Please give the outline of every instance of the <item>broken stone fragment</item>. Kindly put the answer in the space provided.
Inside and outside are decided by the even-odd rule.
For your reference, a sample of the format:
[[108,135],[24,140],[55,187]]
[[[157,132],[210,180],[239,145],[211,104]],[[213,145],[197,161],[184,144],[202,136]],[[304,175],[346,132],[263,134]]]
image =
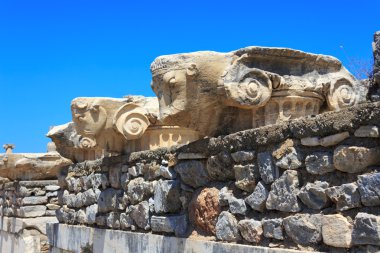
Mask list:
[[266,208],[270,210],[274,210],[273,209],[285,212],[298,212],[301,210],[301,206],[297,197],[299,191],[298,187],[299,187],[298,173],[294,170],[286,170],[281,177],[274,182],[271,186],[271,190],[269,193],[266,203]]
[[322,232],[323,242],[327,245],[334,247],[347,248],[351,247],[352,241],[351,235],[352,233],[352,226],[345,217],[339,214],[334,214],[332,215],[324,215],[322,218]]
[[176,215],[174,216],[152,216],[151,219],[151,228],[153,232],[159,232],[174,233],[176,237],[181,237],[185,235],[186,233],[188,224],[186,215]]
[[319,152],[308,155],[305,160],[306,169],[310,174],[321,175],[331,172],[335,170],[335,168],[333,164],[333,156],[331,153],[327,152]]
[[265,152],[261,153],[258,153],[257,159],[257,163],[262,180],[267,184],[274,182],[279,176],[279,172],[278,168],[274,165],[272,158],[272,156],[270,152]]
[[149,230],[150,228],[150,218],[149,205],[148,201],[142,201],[142,202],[136,205],[130,206],[130,215],[132,219],[133,219],[137,226],[145,230]]
[[329,186],[330,185],[326,182],[316,181],[313,183],[308,183],[304,186],[301,189],[298,195],[298,196],[304,204],[310,208],[319,210],[320,209],[324,208],[327,204],[329,200],[325,192],[325,191]]
[[358,176],[358,180],[357,182],[361,199],[362,204],[366,206],[379,206],[380,204],[380,173],[373,173],[375,174],[364,175],[360,175]]
[[238,151],[230,154],[235,163],[242,163],[249,162],[253,160],[254,160],[255,156],[255,151]]
[[228,199],[229,209],[229,211],[233,214],[239,214],[243,215],[245,214],[247,210],[245,202],[243,199],[239,199],[232,196],[232,197]]
[[192,160],[185,160],[187,161],[182,161],[178,163],[175,167],[175,171],[180,174],[181,179],[184,183],[196,188],[207,185],[209,181],[208,175],[203,162],[202,161]]
[[224,212],[221,212],[218,218],[218,220],[216,224],[216,236],[218,240],[230,242],[236,242],[240,240],[241,238],[238,228],[238,222],[234,216],[230,213],[226,211],[222,211]]
[[74,224],[76,220],[76,213],[74,209],[70,209],[65,206],[63,206],[63,207],[57,210],[56,211],[56,216],[59,222],[69,224]]
[[159,180],[156,185],[154,191],[154,208],[156,213],[173,213],[178,211],[181,209],[180,192],[181,191],[180,184],[179,180]]
[[120,216],[120,226],[122,230],[125,230],[130,228],[135,224],[133,220],[129,214],[125,213],[121,213]]
[[256,183],[255,175],[254,171],[255,169],[255,165],[251,164],[247,165],[235,165],[233,168],[236,180],[235,183],[236,187],[240,188],[242,190],[247,192],[251,192],[254,190]]
[[120,227],[120,214],[116,212],[111,212],[106,215],[106,221],[107,227],[114,229],[119,229]]
[[262,238],[263,230],[261,222],[253,219],[244,219],[246,220],[241,220],[238,224],[239,232],[240,230],[241,235],[246,241],[254,243],[258,243],[260,242]]
[[176,173],[174,169],[170,168],[167,166],[165,166],[161,165],[160,168],[160,175],[165,178],[168,179],[175,179],[176,177]]
[[297,169],[302,166],[302,157],[299,151],[293,147],[287,147],[283,154],[277,158],[276,166],[287,170],[293,170]]
[[283,225],[282,227],[283,219],[281,218],[277,218],[279,219],[266,219],[262,220],[262,224],[263,228],[264,236],[268,238],[273,238],[278,240],[282,240],[284,239],[283,230]]
[[380,148],[378,147],[374,148],[370,148],[353,146],[338,146],[334,151],[334,160],[333,158],[335,168],[341,171],[351,173],[358,173],[363,171],[369,166],[376,165],[380,165]]
[[269,193],[265,185],[261,180],[256,186],[256,187],[252,194],[245,198],[245,202],[253,209],[257,211],[263,212],[265,208],[266,201],[268,197]]
[[234,179],[233,162],[231,155],[226,151],[223,151],[218,154],[209,158],[208,157],[206,169],[209,176],[212,180],[221,181],[231,180]]
[[379,133],[379,128],[376,126],[370,125],[366,125],[368,126],[362,126],[357,129],[354,134],[356,137],[369,138],[376,138],[380,136]]
[[313,215],[305,214],[296,214],[298,215],[291,216],[284,218],[283,222],[287,235],[296,243],[302,245],[318,244],[322,239],[321,228],[322,222],[321,224],[322,215],[318,214]]
[[84,211],[81,209],[77,211],[75,216],[76,218],[76,222],[80,224],[82,224],[82,225],[87,223],[87,218],[85,212],[86,211]]
[[353,230],[352,235],[352,241],[354,245],[364,245],[368,244],[373,245],[380,245],[380,216],[359,212],[356,216],[355,218]]
[[344,184],[340,186],[331,187],[326,189],[325,191],[327,195],[336,205],[337,212],[338,211],[343,211],[362,206],[361,205],[360,198],[358,187],[356,183],[351,183],[347,184]]

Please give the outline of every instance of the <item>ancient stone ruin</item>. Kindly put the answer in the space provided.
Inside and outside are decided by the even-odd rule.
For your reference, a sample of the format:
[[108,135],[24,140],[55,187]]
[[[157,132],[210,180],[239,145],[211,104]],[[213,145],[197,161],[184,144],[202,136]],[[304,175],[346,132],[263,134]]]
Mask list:
[[380,58],[379,53],[380,37],[376,32],[374,47],[375,65],[369,93],[362,82],[349,73],[336,58],[283,48],[248,47],[227,53],[201,52],[160,56],[151,63],[152,87],[158,98],[131,96],[120,98],[75,98],[71,104],[72,122],[52,128],[47,135],[52,139],[45,154],[19,154],[12,152],[14,145],[4,145],[5,153],[0,156],[0,177],[1,252],[134,252],[138,253],[213,252],[380,252],[380,102],[376,102]]

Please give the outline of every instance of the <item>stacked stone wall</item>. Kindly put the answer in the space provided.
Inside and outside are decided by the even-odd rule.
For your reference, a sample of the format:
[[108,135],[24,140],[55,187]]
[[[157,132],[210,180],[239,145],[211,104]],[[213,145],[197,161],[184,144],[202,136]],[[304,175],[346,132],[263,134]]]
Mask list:
[[57,218],[62,223],[120,230],[195,238],[201,237],[206,239],[243,244],[320,251],[326,251],[338,248],[349,248],[354,252],[379,250],[380,242],[379,226],[380,222],[380,148],[379,143],[380,111],[379,103],[370,103],[351,108],[241,132],[216,138],[206,138],[182,147],[134,153],[128,156],[119,156],[78,163],[61,170],[58,179],[61,189],[58,194],[60,208],[57,212]]

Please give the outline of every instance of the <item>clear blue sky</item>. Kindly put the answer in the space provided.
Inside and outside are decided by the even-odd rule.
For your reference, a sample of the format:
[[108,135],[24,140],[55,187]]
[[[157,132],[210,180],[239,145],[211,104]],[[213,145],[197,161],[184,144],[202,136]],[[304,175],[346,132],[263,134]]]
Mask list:
[[348,56],[367,61],[372,57],[371,44],[373,33],[380,28],[380,1],[336,1],[330,0],[306,1],[255,1],[251,0],[215,1],[200,0],[184,1],[162,1],[126,0],[122,1],[40,0],[0,0],[0,144],[9,143],[16,143],[16,152],[45,152],[48,139],[45,135],[51,126],[65,123],[71,120],[70,109],[70,101],[77,96],[98,96],[121,97],[128,94],[154,96],[150,88],[150,76],[149,65],[158,55],[202,50],[229,51],[252,45],[289,47],[310,52],[333,55],[348,65],[346,57],[340,48],[342,44]]

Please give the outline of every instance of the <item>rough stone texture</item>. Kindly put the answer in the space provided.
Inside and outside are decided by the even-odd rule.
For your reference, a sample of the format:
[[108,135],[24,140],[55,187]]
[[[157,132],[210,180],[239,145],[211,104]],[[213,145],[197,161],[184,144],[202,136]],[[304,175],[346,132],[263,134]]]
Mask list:
[[130,215],[126,213],[121,213],[120,216],[120,226],[122,230],[125,230],[130,228],[132,228],[130,227],[134,225],[134,222]]
[[375,174],[365,175],[360,175],[358,176],[358,180],[357,182],[361,199],[362,204],[366,206],[379,206],[380,204],[380,173],[373,173]]
[[273,209],[285,212],[299,212],[301,209],[301,207],[297,197],[299,191],[298,187],[299,185],[298,175],[297,171],[291,170],[286,170],[281,177],[274,182],[271,186],[271,190],[269,193],[266,204],[267,209]]
[[215,228],[219,215],[221,211],[221,208],[219,204],[219,190],[215,188],[205,188],[197,194],[195,194],[189,206],[189,216],[191,223],[195,225],[196,228],[207,234],[211,235],[215,235],[216,231]]
[[277,167],[274,164],[271,153],[269,152],[264,152],[262,153],[258,153],[257,158],[257,163],[262,180],[267,184],[274,182],[279,176],[279,171]]
[[353,146],[338,146],[334,151],[334,166],[339,170],[344,172],[353,173],[358,173],[363,171],[369,166],[376,165],[380,165],[380,148],[378,147],[374,148],[370,148]]
[[222,212],[221,212],[218,218],[218,220],[216,224],[216,235],[217,239],[224,241],[231,242],[235,242],[241,239],[238,228],[238,222],[234,216],[228,212],[224,211]]
[[305,146],[319,146],[320,144],[320,138],[318,137],[304,137],[306,138],[301,138],[301,144]]
[[352,226],[345,217],[339,214],[335,214],[333,215],[324,215],[322,218],[322,232],[323,242],[327,245],[335,247],[348,248],[351,246],[352,240],[351,236],[352,232]]
[[177,175],[176,171],[174,169],[170,168],[167,166],[165,166],[161,165],[160,168],[160,175],[165,178],[168,179],[175,179]]
[[255,169],[255,165],[251,164],[253,165],[235,165],[233,168],[235,176],[236,181],[235,182],[236,187],[237,187],[247,192],[252,192],[254,189],[256,184],[256,180],[254,171]]
[[185,183],[195,188],[207,185],[209,181],[206,169],[203,162],[195,160],[191,160],[187,161],[182,161],[178,163],[175,167],[176,172],[180,174],[181,180]]
[[251,219],[247,219],[239,221],[238,226],[241,235],[246,241],[254,243],[258,243],[260,242],[262,238],[263,230],[261,222]]
[[[84,206],[89,206],[93,204],[97,203],[98,197],[94,190],[92,189],[90,189],[82,193],[82,201]],[[99,191],[97,188],[96,191]],[[99,194],[100,196],[100,193]]]
[[331,153],[327,152],[318,152],[307,156],[305,160],[306,169],[310,174],[321,175],[331,172],[332,172],[336,169],[335,168],[333,164],[333,156]]
[[279,240],[283,240],[284,238],[282,223],[283,223],[283,219],[279,218],[277,219],[266,219],[262,220],[262,224],[263,228],[264,236],[268,238],[273,238]]
[[44,216],[45,213],[47,208],[43,205],[35,205],[33,206],[24,206],[19,208],[18,212],[17,212],[20,217],[29,217],[27,218],[35,217]]
[[144,201],[138,204],[139,205],[130,206],[130,215],[132,219],[133,219],[137,226],[141,228],[146,230],[150,229],[150,218],[149,205],[148,201]]
[[227,180],[234,179],[234,172],[232,168],[233,164],[233,161],[231,155],[227,152],[224,151],[214,156],[212,156],[207,160],[207,164],[206,168],[210,179],[218,181],[223,181]]
[[375,245],[380,245],[380,217],[378,216],[373,215],[359,212],[356,216],[355,218],[353,230],[352,235],[352,241],[354,245],[364,245],[368,244]]
[[380,129],[376,126],[370,125],[366,125],[368,126],[362,126],[356,130],[354,134],[356,137],[371,138],[375,138],[380,137],[379,130]]
[[288,147],[284,155],[279,158],[275,165],[283,169],[296,169],[300,168],[303,164],[302,159],[303,159],[300,153],[293,147]]
[[237,152],[231,153],[231,156],[236,163],[243,163],[248,162],[254,160],[255,156],[255,151],[239,151]]
[[327,195],[336,205],[336,209],[339,211],[349,210],[350,209],[361,206],[360,197],[358,187],[356,183],[351,183],[347,184],[344,184],[340,186],[331,187],[326,189],[325,191]]
[[119,166],[112,166],[109,170],[109,180],[111,187],[115,188],[117,189],[121,187],[121,167]]
[[110,212],[112,213],[108,213],[106,217],[106,221],[107,227],[114,229],[119,229],[120,227],[120,214],[116,212]]
[[373,80],[377,87],[379,87],[380,85],[380,33],[379,31],[374,34],[374,41],[372,45],[373,49],[374,62],[373,75]]
[[173,233],[177,236],[179,237],[184,236],[187,230],[187,226],[188,224],[186,215],[177,215],[175,216],[152,216],[151,219],[151,225],[152,231],[156,232],[160,232]]
[[283,222],[285,230],[287,234],[292,240],[298,244],[303,245],[318,244],[322,239],[321,228],[322,224],[321,221],[322,215],[318,214],[315,215],[299,214],[297,215],[291,216],[284,218]]
[[91,205],[87,207],[86,208],[86,215],[87,223],[90,224],[94,224],[96,221],[96,215],[98,211],[98,205],[96,204],[92,204],[94,205]]
[[156,213],[161,213],[176,212],[180,210],[181,209],[180,192],[181,188],[180,187],[180,182],[175,180],[159,180],[156,185],[154,191],[154,209]]
[[48,201],[47,196],[39,196],[33,197],[35,196],[29,196],[31,197],[26,197],[22,199],[22,204],[25,205],[35,205],[46,204]]
[[304,204],[310,208],[319,210],[320,209],[324,208],[327,204],[329,200],[325,192],[325,191],[329,186],[330,185],[326,182],[316,181],[313,183],[308,183],[304,186],[301,189],[298,195],[298,196]]
[[233,214],[239,214],[243,215],[245,214],[247,210],[245,202],[243,199],[239,199],[232,196],[232,197],[228,199],[229,209],[229,211]]
[[119,201],[118,203],[118,198],[122,196],[122,191],[113,189],[114,188],[109,188],[101,192],[98,201],[98,211],[102,213],[104,213],[112,211],[116,211]]
[[268,198],[269,192],[266,187],[262,181],[260,181],[256,186],[256,187],[252,194],[245,198],[245,202],[253,209],[257,211],[263,212],[264,211],[267,198]]
[[131,180],[127,186],[127,194],[129,198],[129,200],[132,204],[136,204],[142,201],[147,199],[152,195],[153,191],[153,187],[152,183],[148,182],[145,182],[144,178],[139,177],[132,180]]

